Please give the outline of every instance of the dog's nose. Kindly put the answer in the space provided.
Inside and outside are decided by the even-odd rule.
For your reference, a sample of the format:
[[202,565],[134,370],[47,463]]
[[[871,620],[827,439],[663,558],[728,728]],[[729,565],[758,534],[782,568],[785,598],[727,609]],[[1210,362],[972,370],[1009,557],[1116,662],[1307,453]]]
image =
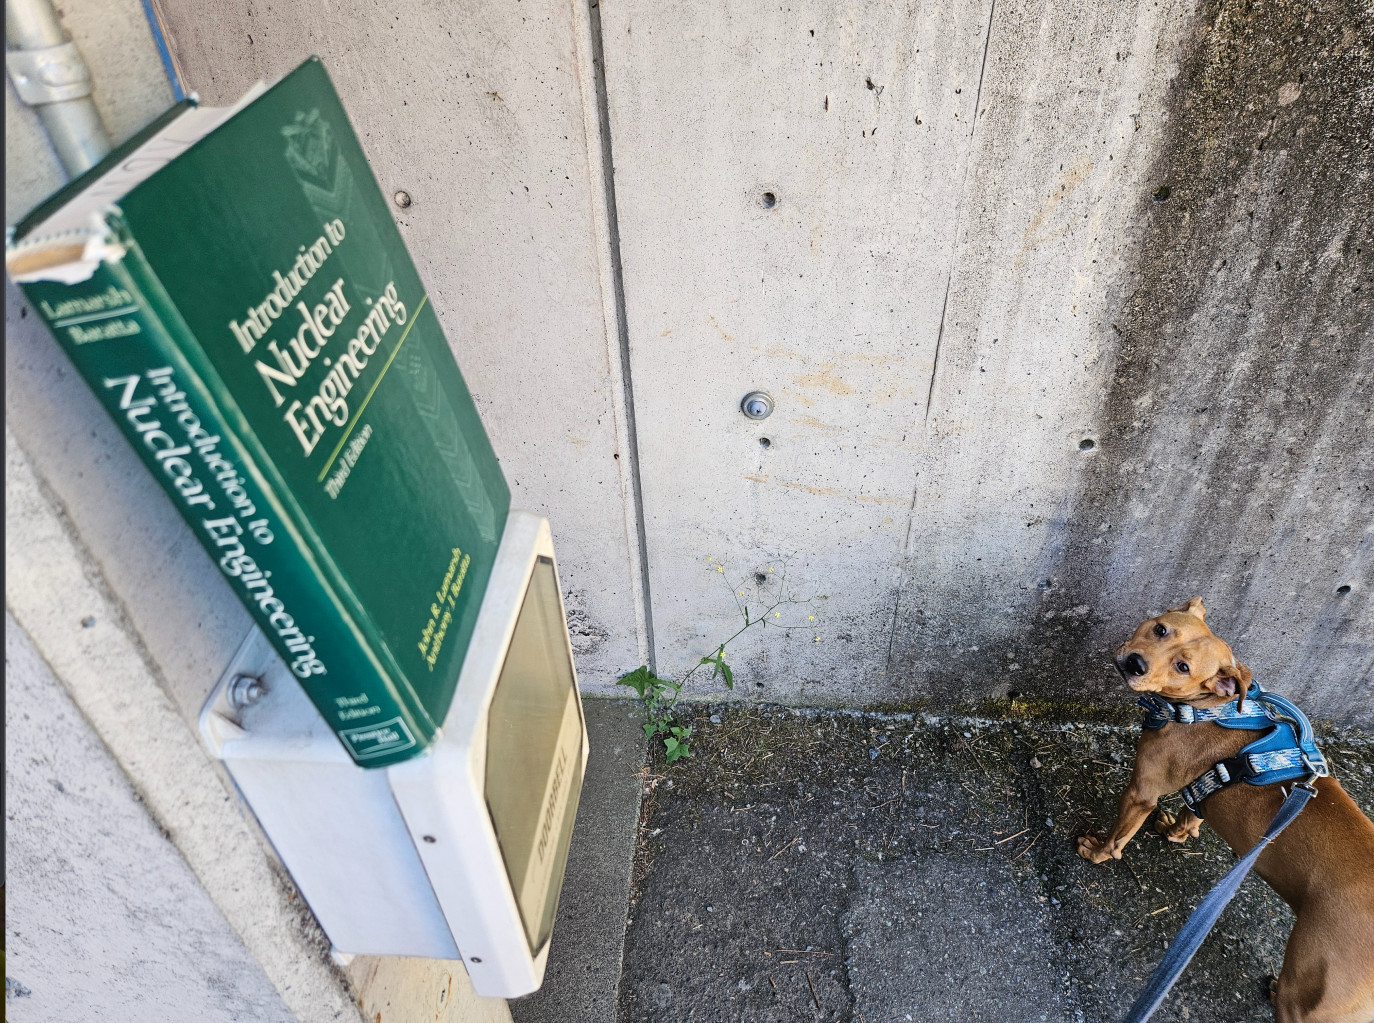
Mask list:
[[1149,665],[1139,652],[1132,652],[1122,657],[1117,657],[1116,662],[1119,672],[1124,676],[1142,676],[1148,673]]

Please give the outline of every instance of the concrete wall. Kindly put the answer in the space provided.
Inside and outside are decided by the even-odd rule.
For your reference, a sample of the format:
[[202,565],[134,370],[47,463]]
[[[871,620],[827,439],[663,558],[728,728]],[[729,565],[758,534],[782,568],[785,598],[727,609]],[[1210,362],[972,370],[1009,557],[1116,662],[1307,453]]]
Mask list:
[[[224,783],[174,701],[163,676],[93,558],[10,431],[6,432],[6,606],[124,774],[158,828],[168,836],[205,892],[298,1020],[323,1023],[356,1018],[352,994],[328,957],[328,945],[231,788]],[[80,896],[71,889],[55,889],[41,859],[7,863],[8,925],[17,936],[38,934],[83,911],[67,902]],[[30,805],[31,813],[6,836],[17,848],[36,843],[62,821],[62,805]],[[127,931],[127,917],[103,917],[90,942],[112,949],[137,945],[138,934]],[[58,960],[47,967],[54,974],[83,972],[81,944],[49,945]],[[143,873],[113,877],[110,882],[137,904],[140,884],[161,883]],[[87,756],[73,759],[72,784],[101,773],[99,760]],[[10,785],[23,765],[9,761]],[[157,904],[157,897],[144,890],[142,904]],[[25,676],[17,672],[6,684],[21,686]],[[60,707],[47,710],[60,718]]]
[[[678,667],[734,630],[735,607],[704,559],[723,559],[754,603],[753,571],[785,557],[796,593],[820,596],[819,634],[757,635],[741,649],[751,695],[810,704],[949,703],[1014,692],[1074,700],[1119,699],[1104,657],[1140,619],[1199,593],[1255,675],[1325,717],[1373,723],[1374,612],[1371,608],[1371,202],[1371,33],[1355,4],[991,2],[710,4],[653,8],[610,0],[601,7],[655,628],[661,666]],[[756,425],[735,410],[741,394],[757,387],[773,392],[778,412]]]
[[177,1023],[191,1018],[218,1023],[249,1018],[267,1023],[295,1020],[271,983],[147,809],[125,775],[18,624],[5,615],[6,718],[6,869],[9,878],[6,921],[6,1019],[13,1023],[133,1019]]
[[[736,629],[733,596],[713,569],[723,561],[755,607],[754,571],[787,561],[793,591],[816,600],[817,629],[745,636],[736,653],[751,696],[812,704],[950,703],[1013,691],[1064,698],[1116,698],[1104,655],[1139,618],[1198,593],[1258,676],[1332,718],[1368,721],[1374,645],[1366,462],[1370,452],[1369,172],[1370,40],[1354,9],[1177,1],[1146,4],[1035,3],[807,4],[768,14],[748,5],[679,5],[647,15],[617,0],[470,11],[421,4],[399,16],[359,4],[322,26],[310,9],[162,4],[187,83],[215,103],[285,71],[312,49],[325,56],[385,189],[406,189],[415,202],[397,213],[521,503],[550,515],[556,529],[584,686],[599,691],[652,652],[665,673],[682,668]],[[26,331],[10,343],[12,425],[118,587],[140,594],[128,610],[188,714],[246,629],[246,620],[43,332]],[[597,28],[603,45],[617,224],[605,204],[594,60]],[[622,263],[637,448],[631,444],[615,300],[617,247]],[[739,396],[758,386],[775,394],[778,412],[760,424],[738,414]],[[635,458],[644,480],[642,523],[632,493]]]
[[[664,674],[682,669],[738,628],[736,599],[756,609],[786,590],[811,603],[781,609],[798,630],[746,635],[733,655],[743,696],[815,705],[950,704],[1013,692],[1069,700],[1121,699],[1104,656],[1138,619],[1198,593],[1256,676],[1323,717],[1374,725],[1374,472],[1374,149],[1374,33],[1354,0],[1167,0],[1112,5],[1075,0],[918,0],[914,3],[633,5],[621,0],[469,5],[209,5],[159,0],[188,86],[212,104],[284,73],[312,51],[325,57],[383,187],[414,199],[396,213],[521,505],[548,514],[555,528],[583,685],[606,692],[619,673],[654,657]],[[506,1019],[505,1005],[475,999],[448,964],[359,959],[340,975],[270,851],[194,739],[199,706],[248,629],[247,616],[17,293],[6,285],[8,607],[185,863],[240,945],[298,1019],[354,1013]],[[68,0],[62,14],[92,67],[98,103],[118,140],[171,101],[138,3]],[[60,173],[31,116],[6,85],[7,218],[12,222],[57,185]],[[45,876],[33,856],[9,876],[11,906],[37,914]],[[777,412],[757,424],[738,413],[739,397],[757,387],[774,394]],[[121,787],[91,744],[80,745],[82,771]],[[55,688],[23,688],[54,721],[67,712]],[[33,802],[30,839],[56,821]],[[122,827],[147,829],[123,796]]]

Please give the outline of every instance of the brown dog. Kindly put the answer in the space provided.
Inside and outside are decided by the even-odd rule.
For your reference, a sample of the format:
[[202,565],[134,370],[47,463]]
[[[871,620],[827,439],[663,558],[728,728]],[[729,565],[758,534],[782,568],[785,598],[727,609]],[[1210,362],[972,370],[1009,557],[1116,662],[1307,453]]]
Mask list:
[[[1372,1023],[1374,1019],[1374,826],[1332,776],[1317,780],[1317,794],[1288,828],[1259,856],[1255,869],[1297,914],[1273,997],[1278,1023]],[[1201,598],[1193,598],[1186,605],[1145,621],[1117,652],[1116,665],[1133,690],[1160,694],[1166,700],[1202,708],[1218,706],[1248,691],[1252,672],[1236,661],[1229,646],[1209,631]],[[1212,722],[1172,723],[1142,733],[1130,782],[1121,798],[1116,823],[1109,838],[1079,837],[1078,854],[1095,863],[1122,856],[1123,849],[1153,811],[1159,798],[1180,790],[1218,762],[1234,755],[1264,732],[1224,728]],[[1285,786],[1240,783],[1215,792],[1203,804],[1207,820],[1239,857],[1253,848],[1283,802]],[[1170,841],[1181,842],[1196,836],[1203,820],[1185,809],[1177,821],[1165,820],[1161,829]]]

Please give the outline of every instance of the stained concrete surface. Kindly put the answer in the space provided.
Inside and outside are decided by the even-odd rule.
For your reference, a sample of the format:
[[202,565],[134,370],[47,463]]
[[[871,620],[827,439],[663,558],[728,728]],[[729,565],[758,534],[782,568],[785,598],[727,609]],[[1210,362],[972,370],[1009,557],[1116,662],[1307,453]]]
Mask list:
[[[822,642],[773,643],[749,634],[734,646],[754,697],[803,706],[924,706],[946,712],[964,697],[1026,692],[1111,699],[1111,679],[1084,671],[1141,618],[1198,593],[1222,611],[1256,673],[1322,715],[1374,727],[1369,454],[1374,445],[1370,376],[1374,363],[1374,145],[1374,43],[1367,0],[1011,0],[922,3],[730,0],[668,5],[602,4],[607,84],[658,665],[666,672],[688,665],[732,630],[734,607],[711,572],[690,570],[711,555],[746,579],[785,551],[801,594],[824,598]],[[777,408],[766,421],[746,420],[737,403],[755,387],[772,392]]]
[[[1134,750],[1135,725],[1019,719],[1020,704],[1006,708],[1011,720],[833,713],[739,706],[694,708],[695,756],[684,763],[650,765],[619,1007],[622,1021],[841,1021],[857,1023],[947,1019],[1071,1023],[1119,1020],[1187,915],[1235,857],[1206,827],[1200,841],[1179,847],[1143,831],[1120,861],[1091,866],[1073,852],[1076,835],[1110,826]],[[1266,976],[1279,968],[1292,914],[1258,877],[1249,878],[1155,1019],[1175,1023],[1246,1023],[1272,1020]],[[1327,731],[1322,741],[1339,778],[1366,812],[1374,808],[1374,742],[1367,734]]]
[[537,993],[510,1002],[511,1017],[518,1023],[614,1023],[630,882],[639,818],[647,741],[641,726],[644,717],[635,702],[587,697],[583,702],[589,745],[589,758],[543,985]]

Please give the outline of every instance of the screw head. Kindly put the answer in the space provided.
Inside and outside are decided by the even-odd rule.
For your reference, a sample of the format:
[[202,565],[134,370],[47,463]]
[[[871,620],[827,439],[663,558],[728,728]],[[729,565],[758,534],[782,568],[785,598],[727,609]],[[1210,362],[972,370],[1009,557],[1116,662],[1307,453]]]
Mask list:
[[754,420],[761,420],[767,418],[774,411],[774,402],[770,395],[763,391],[752,391],[744,396],[739,407],[745,416]]
[[240,674],[233,679],[228,687],[227,696],[228,701],[235,710],[242,710],[257,703],[265,693],[266,689],[261,679],[255,676]]

